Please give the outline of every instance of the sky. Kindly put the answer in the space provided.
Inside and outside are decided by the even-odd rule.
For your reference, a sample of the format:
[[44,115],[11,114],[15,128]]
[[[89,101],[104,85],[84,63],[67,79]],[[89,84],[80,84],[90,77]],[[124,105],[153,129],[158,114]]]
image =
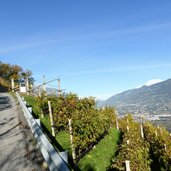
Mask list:
[[[42,82],[44,74],[47,81],[57,78],[61,79],[61,88],[68,92],[72,92],[77,94],[81,97],[87,97],[92,96],[101,99],[105,99],[113,95],[129,89],[141,86],[146,82],[153,79],[158,79],[165,80],[171,78],[171,0],[81,0],[0,0],[0,61],[5,63],[16,64],[32,71],[36,86]],[[57,81],[48,85],[57,88]]]

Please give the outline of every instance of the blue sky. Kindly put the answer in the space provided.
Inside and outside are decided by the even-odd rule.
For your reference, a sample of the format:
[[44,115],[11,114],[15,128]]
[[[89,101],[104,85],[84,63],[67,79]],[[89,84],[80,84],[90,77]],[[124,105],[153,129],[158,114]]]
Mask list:
[[[47,80],[49,80],[60,77],[61,81],[61,85],[67,92],[71,91],[76,93],[80,96],[94,96],[100,98],[105,98],[128,89],[137,87],[152,79],[167,79],[171,77],[171,1],[167,0],[163,1],[159,0],[72,0],[14,0],[0,0],[0,60],[6,63],[17,64],[26,69],[32,70],[35,80],[39,82],[43,80],[42,75],[45,75]],[[58,86],[55,82],[48,86]]]

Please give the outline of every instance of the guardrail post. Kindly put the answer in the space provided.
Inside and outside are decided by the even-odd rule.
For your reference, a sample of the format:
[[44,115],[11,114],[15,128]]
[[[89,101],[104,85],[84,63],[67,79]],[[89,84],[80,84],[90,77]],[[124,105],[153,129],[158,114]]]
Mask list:
[[25,100],[23,101],[25,105],[27,104]]
[[41,124],[40,119],[35,119],[37,124],[41,127]]
[[32,107],[28,107],[28,109],[30,112],[31,114],[32,112]]
[[60,152],[59,154],[67,164],[68,162],[68,152],[66,151],[62,151],[64,152]]

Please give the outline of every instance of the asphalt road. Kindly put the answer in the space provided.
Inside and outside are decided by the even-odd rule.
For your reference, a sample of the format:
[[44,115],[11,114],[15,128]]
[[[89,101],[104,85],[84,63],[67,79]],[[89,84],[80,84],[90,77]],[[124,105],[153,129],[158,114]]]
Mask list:
[[33,140],[28,127],[21,110],[18,105],[17,103],[11,95],[4,93],[0,93],[0,170],[3,171],[41,171],[48,170],[44,167],[45,163],[39,151],[35,146],[35,144]]

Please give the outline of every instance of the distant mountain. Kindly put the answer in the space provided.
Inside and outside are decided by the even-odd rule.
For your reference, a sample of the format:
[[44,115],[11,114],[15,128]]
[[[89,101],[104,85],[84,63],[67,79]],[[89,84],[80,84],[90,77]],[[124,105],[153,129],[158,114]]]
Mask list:
[[116,107],[116,108],[120,114],[130,113],[137,114],[171,114],[171,79],[168,79],[168,80],[160,82],[158,79],[158,83],[154,82],[151,82],[151,84],[147,84],[139,88],[134,89],[122,92],[122,93],[115,95],[104,101],[99,103],[97,106],[100,107],[108,106],[112,106]]
[[[46,94],[49,95],[47,94],[51,95],[53,94],[57,95],[57,91],[59,91],[55,88],[51,88],[47,87],[46,90]],[[34,94],[38,95],[40,93],[38,92],[43,92],[43,88],[44,87],[40,86],[41,87],[37,86],[39,88],[36,88],[36,85],[34,88],[33,86],[34,91],[33,89]]]
[[103,106],[104,100],[96,100],[96,103],[98,107]]

